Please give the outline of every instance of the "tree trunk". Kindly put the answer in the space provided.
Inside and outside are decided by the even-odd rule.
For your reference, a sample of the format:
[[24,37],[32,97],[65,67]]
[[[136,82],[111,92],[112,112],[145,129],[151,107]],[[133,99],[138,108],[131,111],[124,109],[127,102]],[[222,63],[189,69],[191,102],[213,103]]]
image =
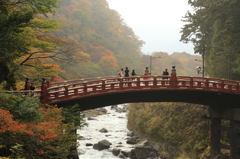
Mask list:
[[5,80],[7,83],[4,88],[7,90],[16,89],[15,86],[16,88],[16,82],[14,76],[14,75],[10,70],[7,65],[8,64],[4,62],[0,62],[0,83],[4,82]]

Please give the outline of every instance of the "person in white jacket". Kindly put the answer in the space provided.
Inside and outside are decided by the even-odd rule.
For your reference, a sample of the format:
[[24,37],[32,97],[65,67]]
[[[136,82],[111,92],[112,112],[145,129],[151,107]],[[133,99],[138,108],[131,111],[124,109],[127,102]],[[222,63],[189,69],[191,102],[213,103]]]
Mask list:
[[124,77],[123,69],[122,67],[119,73],[118,72],[119,77]]

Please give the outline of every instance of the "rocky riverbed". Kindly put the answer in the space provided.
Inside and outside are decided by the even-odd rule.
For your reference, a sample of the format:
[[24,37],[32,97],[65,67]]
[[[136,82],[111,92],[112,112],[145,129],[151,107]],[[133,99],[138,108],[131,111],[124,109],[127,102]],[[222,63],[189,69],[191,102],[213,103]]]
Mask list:
[[93,115],[88,112],[86,115],[86,119],[88,126],[78,130],[78,134],[83,138],[79,141],[80,145],[79,149],[80,155],[80,159],[98,159],[102,158],[107,159],[123,158],[130,159],[161,159],[160,154],[157,153],[157,149],[161,148],[157,144],[153,144],[146,140],[142,140],[135,136],[133,132],[129,132],[127,128],[127,110],[126,105],[119,105],[112,107],[107,107],[96,110],[97,114],[103,114],[101,115]]

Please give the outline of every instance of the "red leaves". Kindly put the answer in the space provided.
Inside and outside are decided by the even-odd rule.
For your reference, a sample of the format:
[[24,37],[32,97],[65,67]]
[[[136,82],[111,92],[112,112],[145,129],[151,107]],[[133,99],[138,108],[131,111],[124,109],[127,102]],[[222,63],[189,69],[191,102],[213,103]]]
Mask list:
[[36,121],[26,123],[22,124],[19,123],[13,119],[13,115],[10,114],[10,112],[2,109],[0,109],[0,133],[3,133],[7,131],[14,133],[12,134],[16,134],[20,133],[38,137],[41,140],[49,139],[57,137],[58,135],[59,130],[61,130],[61,123],[63,119],[61,115],[61,110],[63,110],[59,108],[55,108],[51,107],[52,108],[43,108],[39,110],[42,112],[42,117]]
[[13,120],[13,116],[9,113],[11,112],[1,109],[0,110],[0,132],[4,132],[8,131],[16,133],[25,133],[23,134],[33,135],[33,132],[31,130],[27,130],[27,125],[23,124],[19,124],[18,122]]

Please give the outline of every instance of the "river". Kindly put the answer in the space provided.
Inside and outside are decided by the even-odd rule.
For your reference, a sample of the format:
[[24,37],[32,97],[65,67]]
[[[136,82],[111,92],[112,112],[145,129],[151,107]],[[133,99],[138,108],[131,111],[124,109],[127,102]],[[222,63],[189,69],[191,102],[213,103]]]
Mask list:
[[[122,150],[126,150],[130,151],[134,146],[126,143],[127,134],[129,130],[127,128],[127,116],[126,118],[127,113],[125,112],[117,112],[113,109],[112,111],[110,107],[105,107],[107,111],[107,113],[103,115],[100,115],[96,117],[93,118],[96,120],[88,120],[86,119],[88,126],[84,127],[80,130],[78,130],[78,134],[84,138],[78,142],[80,143],[79,152],[83,154],[79,155],[80,159],[98,159],[102,158],[107,159],[119,159],[119,157],[113,155],[111,151],[112,149],[117,147]],[[112,143],[111,148],[100,151],[93,149],[93,146],[86,146],[86,144],[95,144],[99,141],[105,139]],[[105,128],[109,131],[106,133],[102,133],[98,131],[103,128]],[[124,105],[118,105],[118,107],[122,108],[126,106]]]

